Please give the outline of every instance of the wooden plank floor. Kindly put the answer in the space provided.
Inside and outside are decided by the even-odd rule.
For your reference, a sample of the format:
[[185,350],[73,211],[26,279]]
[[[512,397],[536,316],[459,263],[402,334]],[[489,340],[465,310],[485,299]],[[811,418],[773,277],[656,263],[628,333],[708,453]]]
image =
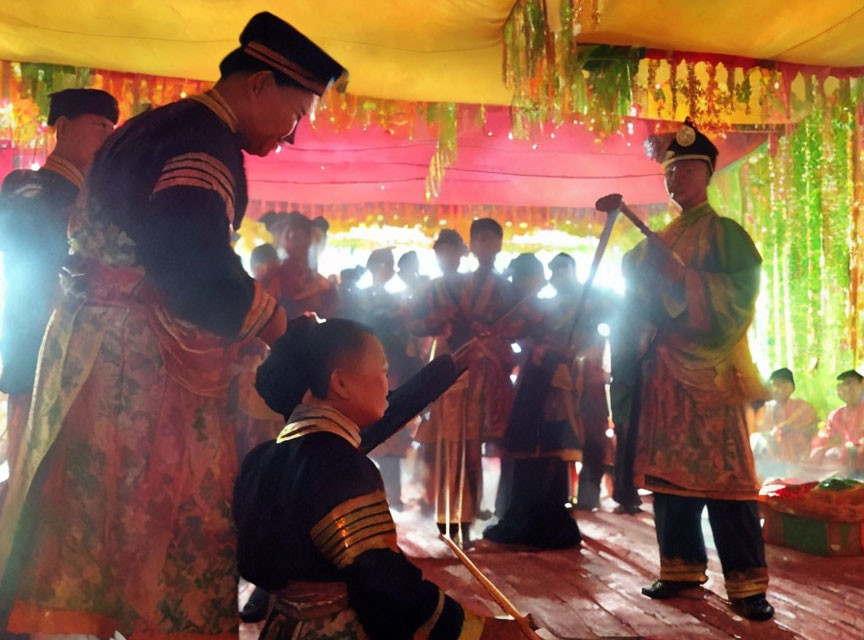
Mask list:
[[[581,550],[538,552],[480,542],[468,555],[523,612],[530,612],[544,630],[546,638],[575,639],[619,638],[705,639],[732,638],[767,640],[847,640],[864,639],[864,558],[820,558],[780,547],[768,546],[767,555],[771,577],[770,598],[778,611],[774,621],[753,624],[735,615],[727,608],[717,553],[710,551],[709,580],[705,588],[691,591],[681,598],[660,602],[641,596],[639,589],[657,576],[658,564],[653,522],[649,511],[634,517],[604,511],[577,516],[584,539]],[[500,613],[499,609],[435,536],[435,527],[411,514],[397,514],[401,547],[424,570],[424,574],[469,608],[481,614]],[[612,503],[604,503],[604,509],[611,509]]]
[[[638,638],[672,640],[696,639],[815,640],[864,640],[864,556],[849,558],[821,558],[770,544],[766,550],[771,580],[769,596],[777,611],[774,621],[753,624],[731,613],[726,604],[722,575],[707,520],[702,525],[709,551],[709,580],[704,589],[693,590],[678,598],[661,602],[642,596],[639,589],[654,580],[659,567],[650,502],[638,517],[612,514],[613,503],[606,498],[601,512],[577,514],[584,541],[580,549],[540,552],[479,542],[468,555],[523,612],[530,612],[542,629],[541,636],[548,639]],[[424,575],[470,609],[481,615],[500,615],[500,609],[439,539],[433,522],[421,519],[418,512],[395,513],[401,549],[424,571]],[[242,625],[241,640],[256,639],[262,625]],[[248,587],[241,591],[241,601],[250,593]],[[482,532],[482,524],[472,533],[478,538]]]

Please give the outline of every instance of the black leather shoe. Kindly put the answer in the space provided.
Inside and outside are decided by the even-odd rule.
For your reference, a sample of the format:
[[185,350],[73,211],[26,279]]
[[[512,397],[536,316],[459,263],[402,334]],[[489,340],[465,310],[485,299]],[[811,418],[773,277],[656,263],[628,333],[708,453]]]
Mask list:
[[764,594],[759,594],[745,598],[733,600],[731,601],[733,611],[738,614],[747,619],[755,621],[763,621],[771,619],[774,614],[774,608],[767,600]]
[[246,603],[239,613],[242,622],[247,623],[256,623],[264,620],[267,615],[269,606],[269,593],[263,589],[256,587],[253,591]]
[[649,586],[641,588],[643,594],[653,599],[666,599],[674,597],[680,592],[684,590],[700,587],[701,583],[692,581],[684,582],[657,580]]

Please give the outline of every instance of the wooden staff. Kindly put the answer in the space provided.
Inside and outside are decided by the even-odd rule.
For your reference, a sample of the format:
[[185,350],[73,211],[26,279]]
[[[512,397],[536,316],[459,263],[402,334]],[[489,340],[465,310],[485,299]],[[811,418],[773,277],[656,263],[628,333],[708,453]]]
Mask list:
[[[467,420],[469,409],[470,395],[466,389],[462,399],[463,409],[459,435],[459,454],[460,456],[457,489],[458,493],[457,500],[457,545],[464,546],[465,537],[462,528],[462,524],[464,520],[464,498],[466,482],[467,433]],[[448,535],[450,525],[448,521]]]
[[483,573],[454,541],[441,533],[441,538],[454,554],[504,611],[513,618],[525,636],[530,640],[542,640],[538,634],[532,629],[529,621],[501,591]]
[[[574,335],[578,325],[581,320],[601,262],[604,254],[609,242],[611,235],[618,213],[616,209],[607,212],[607,218],[596,249],[589,274],[582,289],[579,301],[576,308],[570,330],[567,344],[572,345]],[[603,210],[598,207],[598,210]]]
[[596,201],[595,206],[597,210],[604,211],[611,215],[619,212],[629,219],[648,239],[655,240],[666,249],[677,262],[683,266],[684,262],[677,253],[665,244],[660,238],[657,233],[651,230],[624,202],[621,194],[613,193],[602,197]]

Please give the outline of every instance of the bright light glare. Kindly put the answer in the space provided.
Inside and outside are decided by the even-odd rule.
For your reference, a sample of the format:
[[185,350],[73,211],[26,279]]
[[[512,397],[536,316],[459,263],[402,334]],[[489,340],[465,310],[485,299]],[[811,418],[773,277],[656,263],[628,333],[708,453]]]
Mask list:
[[403,281],[398,277],[394,277],[386,283],[384,288],[388,293],[395,294],[399,294],[405,291],[407,287]]
[[550,284],[546,284],[540,291],[538,294],[538,298],[543,299],[551,299],[555,297],[557,293],[553,286]]
[[597,325],[597,330],[600,335],[607,338],[609,337],[611,333],[610,326],[606,323],[601,323]]
[[364,290],[370,288],[373,283],[373,279],[372,275],[369,271],[365,271],[362,276],[358,279],[356,287],[360,290]]

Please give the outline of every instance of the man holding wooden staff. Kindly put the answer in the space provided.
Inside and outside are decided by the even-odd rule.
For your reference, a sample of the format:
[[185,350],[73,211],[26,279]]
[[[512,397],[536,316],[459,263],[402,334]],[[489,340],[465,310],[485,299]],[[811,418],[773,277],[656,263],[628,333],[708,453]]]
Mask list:
[[[654,513],[660,553],[660,577],[642,592],[651,598],[664,599],[706,583],[707,558],[700,517],[706,505],[733,610],[751,620],[771,619],[774,610],[765,598],[768,576],[756,500],[758,489],[744,415],[744,404],[764,393],[749,351],[746,333],[753,319],[759,285],[761,258],[748,234],[733,220],[719,216],[707,202],[707,187],[715,167],[717,149],[688,119],[658,158],[664,166],[667,192],[679,211],[677,219],[656,234],[642,227],[648,237],[624,257],[623,271],[627,280],[627,322],[639,327],[641,347],[630,354],[641,359],[639,368],[613,362],[613,371],[640,371],[642,380],[632,386],[639,410],[633,477],[636,486],[654,491]],[[616,379],[612,384],[627,385],[626,379]]]

